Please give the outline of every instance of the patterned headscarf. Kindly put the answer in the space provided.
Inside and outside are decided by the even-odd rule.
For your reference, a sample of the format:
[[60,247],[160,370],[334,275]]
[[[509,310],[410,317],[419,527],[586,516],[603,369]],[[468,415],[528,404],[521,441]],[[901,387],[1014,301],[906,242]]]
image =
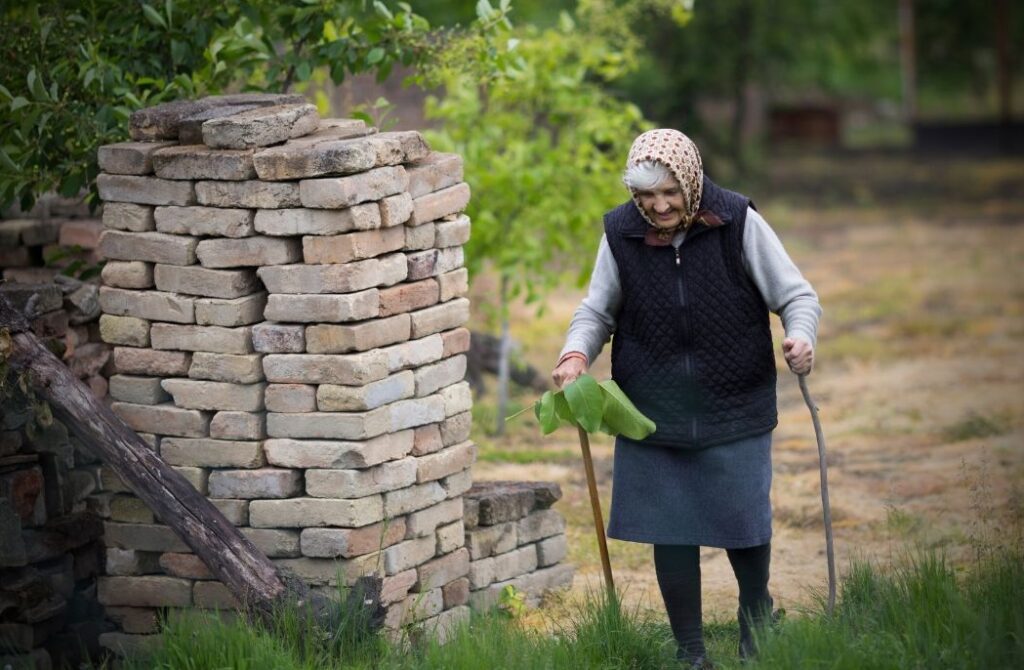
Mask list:
[[[627,159],[627,168],[645,161],[652,160],[662,163],[677,179],[682,189],[685,209],[683,219],[683,227],[688,227],[697,216],[702,193],[703,177],[702,161],[696,145],[685,134],[673,129],[655,129],[643,133],[634,140]],[[655,226],[645,213],[636,191],[630,188],[632,198],[643,217],[650,225]]]

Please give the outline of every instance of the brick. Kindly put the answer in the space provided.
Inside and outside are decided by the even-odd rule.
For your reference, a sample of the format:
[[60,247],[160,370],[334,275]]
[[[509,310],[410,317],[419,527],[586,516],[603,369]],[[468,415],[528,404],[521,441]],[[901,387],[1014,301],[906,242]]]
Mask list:
[[414,198],[414,211],[408,225],[418,225],[458,213],[464,210],[470,199],[470,189],[468,184],[463,182],[419,197]]
[[155,554],[111,547],[106,549],[105,573],[109,576],[126,576],[148,574],[159,572],[159,565]]
[[97,176],[96,183],[101,199],[106,202],[125,202],[149,205],[190,205],[196,203],[196,194],[192,181],[175,181],[143,176],[101,174]]
[[108,202],[104,204],[102,218],[103,225],[107,228],[133,232],[143,232],[155,230],[154,207],[129,203]]
[[546,509],[533,512],[518,522],[519,544],[525,544],[535,542],[544,538],[565,533],[565,521],[561,514],[552,509]]
[[[260,442],[256,441],[246,441],[180,438],[168,437],[161,441],[161,457],[171,465],[195,467],[232,468],[258,468],[265,464]],[[246,497],[213,492],[213,497]]]
[[154,291],[137,291],[101,286],[99,296],[100,306],[105,313],[121,316],[129,316],[156,321],[169,321],[179,323],[192,323],[194,319],[194,299],[169,293]]
[[399,162],[405,163],[423,160],[430,154],[430,148],[420,133],[412,130],[406,131],[394,131],[378,133],[372,137],[378,140],[397,141],[400,146],[402,154]]
[[413,209],[413,201],[412,196],[408,193],[404,192],[398,194],[386,197],[379,201],[379,208],[380,226],[385,228],[400,225],[406,223],[412,215]]
[[519,545],[516,522],[507,522],[468,530],[465,534],[465,542],[471,558],[474,561],[504,553],[514,550]]
[[205,469],[191,466],[171,466],[171,469],[175,471],[183,477],[198,492],[204,496],[208,494],[208,487],[207,487],[209,471]]
[[573,570],[571,566],[563,565],[557,565],[511,579],[494,583],[484,589],[471,592],[470,599],[470,604],[473,609],[484,610],[494,607],[499,601],[502,592],[508,585],[527,594],[527,603],[532,606],[538,604],[542,595],[547,592],[559,588],[571,586],[573,579]]
[[283,145],[259,151],[255,154],[255,165],[260,179],[271,181],[351,174],[366,171],[378,165],[377,154],[374,144],[364,138],[321,141],[311,145],[298,145],[287,143]]
[[436,232],[435,234],[436,246],[440,248],[465,245],[470,240],[471,226],[470,220],[466,215],[461,215],[451,220],[442,221],[436,222]]
[[405,241],[404,230],[399,228],[376,229],[329,236],[306,236],[302,238],[302,257],[305,263],[314,264],[341,264],[362,259],[371,258],[402,249]]
[[171,528],[162,525],[146,524],[108,523],[104,524],[104,541],[107,547],[148,552],[186,552],[190,551],[189,547],[175,535]]
[[257,210],[254,223],[257,231],[265,235],[278,236],[313,235],[333,235],[358,230],[369,230],[381,227],[381,212],[376,204],[369,203],[338,210],[308,209],[301,208]]
[[198,100],[178,100],[138,110],[132,113],[129,124],[129,133],[134,140],[175,139],[179,138],[184,127],[186,135],[192,132],[187,129],[190,120],[215,108],[246,106],[255,107],[302,103],[305,99],[299,95],[292,95],[257,93],[233,94],[208,96]]
[[211,473],[209,482],[210,496],[243,499],[272,499],[289,498],[302,494],[302,476],[299,471],[287,469],[263,468],[257,469],[231,470],[217,470]]
[[154,268],[154,279],[158,290],[170,292],[217,298],[231,299],[249,295],[259,290],[260,284],[252,270],[217,270],[201,267],[178,267],[169,265],[157,264]]
[[441,389],[464,380],[467,364],[467,359],[465,355],[457,355],[444,359],[439,362],[421,367],[415,371],[415,397],[422,397],[432,394]]
[[316,130],[319,120],[315,105],[309,104],[289,104],[251,110],[223,118],[212,119],[202,124],[203,143],[212,148],[223,149],[240,149],[273,145],[294,137],[300,137]]
[[463,577],[453,581],[443,587],[442,591],[445,609],[449,609],[457,606],[464,605],[469,602],[469,581],[467,577]]
[[390,461],[368,469],[311,469],[306,471],[306,492],[310,497],[333,498],[358,498],[412,485],[416,481],[417,465],[414,458],[404,458],[399,460]]
[[[347,294],[270,294],[264,312],[266,318],[274,321],[308,323],[313,322],[339,322],[356,321],[376,317],[379,310],[379,298],[378,289],[369,289],[360,292]],[[307,329],[307,347],[309,347],[309,329]]]
[[425,280],[401,284],[380,290],[380,316],[384,317],[416,310],[434,305],[438,302],[440,294],[438,281],[431,278]]
[[225,517],[229,522],[236,526],[244,526],[248,525],[248,500],[220,499],[211,498],[210,501]]
[[58,245],[66,247],[80,247],[87,250],[97,249],[100,235],[105,227],[99,220],[88,220],[73,220],[64,222],[61,226],[58,241]]
[[270,558],[292,558],[301,556],[300,543],[300,535],[298,531],[289,530],[254,528],[241,528],[240,531],[262,552]]
[[382,520],[384,516],[381,496],[377,495],[358,499],[293,498],[284,500],[255,500],[250,503],[250,523],[253,527],[300,528],[333,526],[346,527],[362,527]]
[[265,398],[266,409],[270,412],[291,413],[312,412],[317,410],[317,387],[312,385],[296,384],[271,384],[266,387]]
[[158,576],[135,576],[131,577],[99,577],[97,596],[101,604],[109,606],[153,607],[187,607],[191,605],[191,582],[187,580]]
[[447,499],[424,509],[409,514],[407,518],[407,536],[412,537],[432,536],[438,527],[463,519],[463,499],[458,499]]
[[468,441],[447,448],[443,450],[417,459],[417,472],[416,479],[417,483],[423,483],[452,475],[467,469],[472,465],[476,457],[476,448],[473,443]]
[[413,588],[413,592],[421,592],[440,587],[456,579],[469,575],[469,553],[464,547],[451,553],[433,560],[419,567],[417,584]]
[[330,559],[302,558],[278,560],[273,561],[278,567],[289,572],[312,586],[322,585],[331,587],[324,590],[328,596],[334,597],[338,594],[339,576],[341,585],[352,587],[361,576],[376,576],[378,559],[376,553],[351,559]]
[[115,347],[113,355],[114,367],[120,374],[153,375],[163,377],[186,376],[191,362],[191,354],[183,352],[157,351],[150,349]]
[[259,292],[237,298],[222,299],[218,298],[201,298],[195,300],[195,320],[198,325],[208,325],[228,327],[238,327],[257,323],[263,320],[263,314],[267,299],[267,293]]
[[421,338],[445,330],[456,328],[465,324],[469,318],[469,299],[459,298],[448,302],[412,312],[412,338]]
[[471,468],[466,469],[452,474],[439,480],[446,492],[448,498],[453,498],[460,497],[470,490],[473,484],[473,476]]
[[452,523],[446,525],[437,529],[437,551],[438,555],[446,554],[456,550],[465,546],[465,531],[463,521],[460,519]]
[[153,287],[153,265],[140,261],[107,261],[102,269],[101,274],[103,284],[110,287],[129,289],[145,289]]
[[405,228],[405,244],[402,250],[409,251],[416,251],[432,249],[435,245],[436,226],[431,222],[417,226]]
[[440,292],[440,302],[447,302],[455,298],[463,297],[467,295],[469,290],[468,277],[468,270],[465,268],[458,269],[438,276]]
[[315,396],[315,408],[323,412],[345,412],[375,409],[401,399],[412,397],[414,390],[413,372],[405,371],[359,387],[324,384],[317,388]]
[[115,400],[137,404],[156,405],[170,400],[170,396],[164,391],[160,384],[161,380],[159,377],[147,377],[123,375],[118,374],[110,377],[109,382],[109,395]]
[[60,227],[64,221],[56,219],[52,220],[32,219],[13,219],[0,222],[0,246],[7,247],[13,247],[20,246],[24,247],[37,246],[57,241]]
[[408,176],[402,166],[389,166],[376,168],[362,173],[344,177],[317,179],[307,179],[299,182],[301,203],[304,207],[333,209],[347,207],[363,202],[376,200],[405,191],[408,184]]
[[97,640],[100,647],[119,657],[144,657],[158,651],[162,644],[162,638],[158,635],[134,635],[118,632],[106,632],[98,635]]
[[254,349],[262,353],[284,353],[303,352],[305,348],[305,327],[298,325],[289,325],[270,323],[255,324],[252,329]]
[[463,180],[463,161],[460,155],[447,153],[432,152],[425,157],[406,167],[409,177],[408,191],[415,198],[456,185]]
[[350,293],[378,286],[389,286],[405,279],[407,271],[407,264],[403,254],[393,254],[385,256],[343,264],[311,265],[285,265],[260,268],[257,273],[270,293],[296,294]]
[[388,372],[394,372],[409,368],[415,368],[439,360],[443,352],[443,341],[440,335],[435,335],[413,340],[399,344],[390,346],[380,350],[386,357]]
[[134,430],[172,436],[193,437],[205,437],[208,431],[209,419],[207,414],[198,410],[178,408],[172,405],[142,405],[120,402],[113,402],[110,408]]
[[226,208],[197,206],[179,207],[155,207],[154,216],[157,231],[171,234],[201,236],[212,236],[236,238],[248,237],[254,234],[254,211],[249,209]]
[[166,147],[173,146],[174,142],[122,142],[101,146],[96,153],[100,170],[107,173],[131,175],[148,175],[154,171],[153,156],[156,151]]
[[386,411],[390,430],[395,431],[441,421],[444,419],[444,400],[439,396],[430,396],[423,398],[401,400],[374,411],[382,412]]
[[[116,495],[110,501],[109,520],[119,522],[151,524],[155,522],[155,515],[141,499],[128,495]],[[139,572],[122,572],[110,574],[142,574],[147,571]],[[148,572],[156,572],[156,570],[148,570]]]
[[387,356],[382,350],[375,350],[353,354],[335,355],[301,354],[276,354],[266,355],[263,360],[263,366],[267,381],[277,383],[296,383],[362,385],[388,376]]
[[495,581],[503,581],[532,572],[537,568],[536,548],[532,545],[526,545],[512,551],[494,557],[495,565]]
[[207,179],[236,181],[256,178],[252,150],[213,150],[201,144],[174,146],[162,149],[153,154],[153,164],[156,176],[166,179]]
[[150,335],[153,348],[189,351],[232,354],[247,354],[253,351],[252,344],[251,327],[229,328],[214,326],[202,326],[155,323],[151,325]]
[[110,344],[138,347],[148,347],[150,323],[146,320],[134,317],[103,314],[99,320],[100,335],[103,341]]
[[211,438],[220,439],[251,440],[260,440],[266,437],[265,424],[265,415],[261,412],[254,413],[233,411],[219,411],[212,417],[209,430]]
[[301,206],[298,184],[293,182],[270,183],[257,180],[235,182],[215,181],[198,181],[195,185],[196,198],[199,204],[220,207],[258,208],[263,209],[292,208]]
[[445,492],[438,482],[430,482],[425,484],[419,484],[398,490],[384,493],[384,513],[388,518],[392,518],[429,507],[438,503],[445,499]]
[[114,230],[105,230],[100,239],[100,252],[105,259],[132,261],[143,261],[176,265],[190,265],[196,263],[196,251],[198,239],[190,237],[154,232],[143,232],[137,233]]
[[264,380],[261,362],[262,356],[257,354],[240,355],[232,354],[223,354],[200,351],[196,351],[193,355],[191,364],[188,371],[188,377],[196,379],[237,384],[252,384]]
[[234,239],[207,239],[197,243],[196,254],[203,267],[218,268],[276,265],[291,263],[301,260],[302,256],[298,240],[277,238],[261,236]]
[[404,541],[388,548],[384,552],[384,570],[386,575],[395,575],[416,567],[433,558],[435,554],[435,539],[431,537],[422,537]]
[[11,248],[0,247],[0,267],[9,269],[14,267],[25,268],[33,264],[33,260],[27,247]]
[[380,463],[404,457],[409,453],[412,445],[412,431],[403,431],[396,433],[385,434],[366,441],[334,441],[279,439],[269,439],[264,442],[264,450],[269,463],[276,466],[294,468],[331,468],[335,469],[371,467]]
[[358,119],[340,118],[320,119],[317,130],[310,134],[302,137],[289,140],[285,145],[296,146],[311,146],[324,141],[361,137],[376,131],[373,128],[368,128],[364,121]]
[[417,579],[416,570],[413,568],[394,575],[384,577],[381,590],[380,601],[382,605],[388,605],[405,599],[410,589]]
[[444,274],[457,269],[464,264],[464,253],[462,247],[451,247],[442,249],[432,249],[408,254],[408,279],[411,281]]
[[259,411],[263,409],[263,391],[265,387],[264,383],[248,384],[235,384],[213,381],[186,379],[167,379],[162,382],[163,388],[174,397],[177,406],[189,409],[241,411]]
[[542,540],[536,544],[536,548],[539,567],[548,567],[557,564],[566,558],[568,551],[566,535],[560,534]]
[[189,115],[181,119],[178,126],[178,140],[180,145],[187,146],[203,145],[202,124],[207,120],[229,116],[258,107],[258,105],[248,104],[228,105],[212,107]]
[[108,607],[104,609],[106,616],[116,624],[123,632],[128,634],[147,635],[158,632],[160,624],[159,610],[150,608]]
[[194,584],[193,589],[194,607],[208,609],[220,609],[229,610],[242,609],[242,604],[228,588],[219,582],[211,581],[199,581]]
[[351,558],[387,548],[402,540],[406,531],[404,519],[396,519],[355,529],[315,528],[304,529],[301,533],[301,551],[304,556],[316,558]]
[[443,448],[439,424],[431,424],[423,426],[417,427],[414,434],[414,445],[411,453],[415,456],[421,456],[438,451]]
[[185,579],[207,580],[214,579],[213,575],[199,557],[194,554],[170,552],[159,555],[159,564],[162,570],[169,576]]
[[317,325],[306,327],[306,348],[309,353],[346,353],[354,351],[364,351],[408,340],[411,330],[411,320],[408,314],[399,314],[392,317],[378,319],[347,325]]
[[277,438],[298,438],[360,440],[374,437],[388,430],[388,416],[378,411],[347,413],[319,412],[286,414],[272,413],[267,414],[267,431],[269,436]]

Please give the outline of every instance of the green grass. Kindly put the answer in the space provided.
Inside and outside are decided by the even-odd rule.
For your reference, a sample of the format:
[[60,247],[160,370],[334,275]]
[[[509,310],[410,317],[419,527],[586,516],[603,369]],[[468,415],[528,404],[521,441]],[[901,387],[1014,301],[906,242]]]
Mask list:
[[478,462],[491,462],[512,463],[524,465],[536,463],[568,463],[578,461],[579,453],[565,449],[533,449],[527,448],[503,449],[491,446],[480,447],[477,458]]
[[[927,669],[1024,668],[1024,549],[1019,543],[1013,550],[992,551],[977,560],[969,570],[959,572],[939,552],[918,551],[887,572],[868,562],[855,563],[842,580],[841,596],[831,617],[822,606],[786,617],[776,628],[759,635],[760,653],[756,662],[741,665],[736,657],[737,631],[735,622],[709,622],[704,626],[710,655],[722,670],[733,668]],[[627,610],[599,595],[592,594],[542,631],[496,613],[474,616],[469,624],[455,630],[445,645],[423,635],[408,635],[398,642],[388,642],[379,636],[357,636],[355,627],[344,622],[335,635],[305,633],[295,612],[283,612],[276,625],[278,635],[240,620],[192,612],[166,621],[163,647],[148,657],[129,660],[124,667],[130,670],[147,668],[200,670],[272,668],[278,670],[374,669],[463,670],[490,668],[638,670],[676,668],[671,637],[663,618],[641,610]]]

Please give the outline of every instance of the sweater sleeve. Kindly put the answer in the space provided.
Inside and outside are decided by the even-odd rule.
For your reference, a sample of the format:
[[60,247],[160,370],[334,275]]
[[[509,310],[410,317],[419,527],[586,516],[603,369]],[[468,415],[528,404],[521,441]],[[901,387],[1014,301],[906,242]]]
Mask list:
[[760,291],[769,309],[780,315],[787,337],[800,338],[815,346],[818,323],[822,312],[817,294],[790,258],[778,237],[765,220],[756,210],[748,207],[743,238],[743,252],[746,271]]
[[582,352],[587,358],[588,364],[592,364],[615,330],[616,318],[621,302],[621,287],[617,265],[606,238],[602,236],[587,295],[574,312],[560,356],[572,351]]

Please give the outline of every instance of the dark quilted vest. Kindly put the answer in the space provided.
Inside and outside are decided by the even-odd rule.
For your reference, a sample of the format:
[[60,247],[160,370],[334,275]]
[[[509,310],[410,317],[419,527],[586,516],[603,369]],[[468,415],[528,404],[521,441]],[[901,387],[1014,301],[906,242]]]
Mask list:
[[742,265],[742,240],[749,198],[721,188],[705,177],[700,209],[713,211],[725,225],[710,227],[697,222],[679,249],[678,263],[673,246],[649,246],[643,242],[648,225],[631,200],[604,215],[605,233],[619,270],[623,296],[612,345],[612,376],[635,405],[655,422],[658,429],[644,442],[680,448],[703,448],[767,432],[777,425],[775,362],[767,306]]

